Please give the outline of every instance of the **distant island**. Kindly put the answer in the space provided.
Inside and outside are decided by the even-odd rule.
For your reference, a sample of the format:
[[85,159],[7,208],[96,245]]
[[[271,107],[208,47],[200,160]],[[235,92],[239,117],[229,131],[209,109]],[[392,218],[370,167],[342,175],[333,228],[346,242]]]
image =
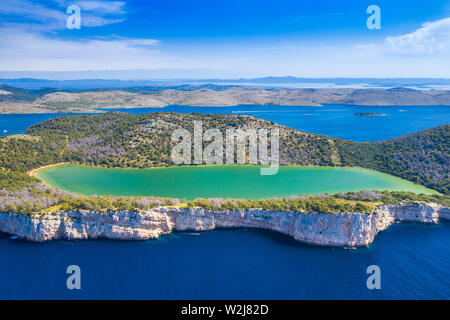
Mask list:
[[173,105],[208,107],[215,107],[245,105],[283,106],[320,106],[327,104],[371,106],[417,106],[450,105],[450,90],[415,90],[407,88],[373,89],[332,88],[320,89],[294,89],[243,85],[199,84],[184,84],[182,85],[159,85],[123,88],[112,88],[77,90],[46,88],[31,90],[4,85],[0,85],[0,114],[19,113],[98,113],[105,109],[148,107],[157,108]]
[[365,112],[359,112],[358,113],[354,113],[352,114],[356,116],[369,117],[382,117],[387,115],[384,113]]

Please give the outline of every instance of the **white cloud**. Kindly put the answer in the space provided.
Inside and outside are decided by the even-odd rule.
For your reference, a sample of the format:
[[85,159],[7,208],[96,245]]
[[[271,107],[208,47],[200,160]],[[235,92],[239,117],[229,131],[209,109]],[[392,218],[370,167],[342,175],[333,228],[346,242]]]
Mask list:
[[121,1],[107,1],[109,2],[103,1],[77,1],[79,2],[74,2],[79,5],[82,10],[91,11],[102,13],[111,14],[126,14],[126,12],[124,8],[125,4],[125,2]]
[[[357,46],[325,44],[318,45],[294,40],[273,42],[269,39],[262,41],[172,42],[167,45],[159,45],[159,40],[142,38],[130,38],[115,36],[91,38],[76,41],[59,39],[56,32],[49,32],[65,26],[65,9],[60,11],[36,5],[27,8],[28,0],[0,0],[0,14],[9,14],[20,15],[28,18],[27,24],[19,23],[15,20],[0,23],[0,71],[71,71],[100,70],[130,70],[183,69],[184,75],[195,70],[206,70],[212,74],[232,74],[236,77],[246,77],[272,75],[291,75],[305,77],[447,77],[450,73],[450,18],[427,23],[417,30],[408,34],[389,37],[373,44],[368,43]],[[78,1],[82,9],[82,22],[84,26],[98,26],[121,21],[126,18],[125,5],[123,1]],[[53,0],[61,9],[70,2],[63,0]],[[41,23],[29,24],[34,20]],[[48,28],[53,23],[53,29]]]
[[450,18],[446,18],[432,22],[427,22],[420,28],[411,33],[399,36],[387,37],[385,41],[386,51],[391,53],[398,54],[426,55],[430,54],[441,53],[450,51]]
[[31,2],[26,0],[2,0],[0,3],[0,14],[20,16],[20,17],[30,19],[34,21],[42,22],[46,22],[54,20],[65,20],[66,16],[65,11],[52,9]]
[[378,47],[369,45],[356,50],[352,47],[336,46],[323,47],[294,43],[277,48],[269,45],[267,50],[253,50],[254,46],[250,43],[242,43],[237,47],[236,43],[224,44],[185,44],[175,47],[171,45],[167,46],[154,39],[127,38],[118,36],[90,38],[82,41],[65,40],[54,38],[52,34],[46,35],[36,32],[26,32],[20,29],[12,29],[0,28],[0,71],[74,71],[78,72],[90,70],[121,70],[129,74],[129,70],[156,70],[160,69],[183,70],[171,74],[181,74],[185,77],[195,77],[197,70],[209,71],[209,77],[226,74],[235,77],[247,77],[271,75],[291,75],[303,77],[449,77],[450,67],[448,56],[442,55],[414,55],[410,56],[387,54]]
[[13,17],[19,17],[24,20],[23,25],[29,25],[33,23],[40,23],[34,29],[38,28],[43,29],[52,30],[65,28],[67,16],[66,9],[71,4],[76,4],[80,6],[81,12],[81,24],[85,27],[95,27],[122,22],[126,19],[125,2],[121,1],[75,1],[53,0],[59,8],[51,8],[25,0],[0,0],[0,14],[5,15],[3,26],[8,22],[8,18]]
[[22,70],[36,71],[40,70],[55,71],[82,70],[117,70],[140,69],[150,69],[170,67],[179,67],[189,65],[190,61],[186,59],[178,58],[162,53],[155,46],[160,42],[154,39],[104,38],[92,39],[81,41],[71,41],[55,39],[38,33],[31,33],[16,29],[0,28],[0,66],[0,70],[5,71]]
[[89,15],[83,14],[81,20],[81,25],[84,27],[98,27],[116,23],[119,23],[125,21],[125,18],[113,19],[115,18],[105,18],[98,16],[93,15]]

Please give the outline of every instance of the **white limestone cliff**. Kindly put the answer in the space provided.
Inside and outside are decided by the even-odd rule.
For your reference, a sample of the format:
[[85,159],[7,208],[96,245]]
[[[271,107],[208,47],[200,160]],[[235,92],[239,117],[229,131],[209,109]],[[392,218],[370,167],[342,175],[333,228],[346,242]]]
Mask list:
[[157,208],[139,212],[118,211],[109,214],[83,211],[49,213],[38,215],[28,216],[20,214],[0,213],[0,231],[18,236],[28,240],[40,242],[56,239],[96,239],[101,238],[127,240],[140,240],[153,239],[173,231],[195,231],[212,230],[216,228],[258,228],[267,229],[286,234],[301,242],[324,246],[345,247],[353,247],[368,246],[379,232],[386,229],[395,222],[408,222],[432,224],[438,223],[440,219],[450,220],[450,209],[436,204],[409,204],[405,205],[383,205],[373,213],[304,213],[280,211],[269,211],[256,209],[229,211],[214,211],[197,208],[190,209],[168,208]]

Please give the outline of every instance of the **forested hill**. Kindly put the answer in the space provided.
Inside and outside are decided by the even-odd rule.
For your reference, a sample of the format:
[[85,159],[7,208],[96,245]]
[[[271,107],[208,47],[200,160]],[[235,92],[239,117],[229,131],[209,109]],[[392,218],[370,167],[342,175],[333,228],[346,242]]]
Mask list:
[[156,113],[136,115],[116,112],[98,115],[80,115],[54,118],[35,125],[27,129],[26,135],[12,136],[0,138],[0,165],[4,181],[8,180],[12,184],[17,180],[8,176],[22,174],[30,169],[45,165],[64,161],[109,167],[133,167],[140,168],[172,165],[170,156],[173,145],[171,138],[172,131],[181,127],[193,132],[193,120],[202,120],[204,130],[213,128],[221,130],[224,136],[226,128],[256,129],[277,127],[280,131],[280,162],[284,165],[360,166],[395,175],[437,190],[449,195],[450,139],[449,134],[450,124],[378,143],[359,143],[302,132],[251,116],[243,115]]
[[445,125],[380,142],[368,143],[359,143],[343,141],[339,144],[340,153],[342,162],[347,165],[356,165],[361,167],[368,168],[392,174],[434,189],[446,194],[450,194],[450,125]]

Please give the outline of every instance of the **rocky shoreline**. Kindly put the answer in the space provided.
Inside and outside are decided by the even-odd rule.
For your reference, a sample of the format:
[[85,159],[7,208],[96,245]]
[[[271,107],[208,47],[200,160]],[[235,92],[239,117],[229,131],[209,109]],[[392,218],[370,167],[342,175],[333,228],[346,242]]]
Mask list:
[[218,228],[254,228],[267,229],[288,235],[301,242],[322,246],[341,247],[361,247],[370,245],[377,234],[396,222],[407,222],[431,224],[436,224],[441,220],[450,220],[450,208],[435,204],[409,204],[405,205],[383,205],[373,213],[304,213],[280,211],[269,211],[256,209],[229,211],[214,211],[197,208],[187,209],[162,207],[139,212],[119,211],[111,213],[102,213],[85,211],[59,212],[29,216],[11,213],[0,213],[0,231],[14,235],[27,240],[38,242],[60,239],[72,240],[93,239],[137,240],[155,239],[162,235],[177,231],[195,231],[212,230]]
[[96,113],[103,112],[108,109],[137,108],[160,108],[171,105],[206,107],[219,107],[245,105],[256,105],[265,106],[269,105],[290,106],[320,106],[328,104],[370,106],[437,106],[448,105],[450,100],[450,90],[413,90],[406,88],[392,88],[388,89],[372,88],[287,88],[252,86],[219,86],[215,88],[196,86],[191,87],[192,90],[181,90],[177,88],[164,88],[154,91],[143,88],[132,93],[124,89],[84,90],[76,92],[69,90],[58,90],[54,89],[44,95],[30,91],[26,94],[27,100],[21,95],[17,95],[8,91],[12,87],[4,88],[0,83],[4,98],[0,102],[0,114],[78,113]]

